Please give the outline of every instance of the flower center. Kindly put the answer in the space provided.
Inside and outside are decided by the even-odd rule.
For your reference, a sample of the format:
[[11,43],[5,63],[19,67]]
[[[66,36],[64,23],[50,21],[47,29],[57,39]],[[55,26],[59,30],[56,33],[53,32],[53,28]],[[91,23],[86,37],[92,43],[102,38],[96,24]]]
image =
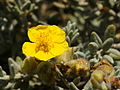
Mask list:
[[54,44],[53,46],[51,35],[50,37],[49,33],[46,33],[42,32],[41,31],[40,36],[37,40],[36,42],[36,46],[35,50],[36,52],[40,51],[49,52],[50,49],[53,48]]

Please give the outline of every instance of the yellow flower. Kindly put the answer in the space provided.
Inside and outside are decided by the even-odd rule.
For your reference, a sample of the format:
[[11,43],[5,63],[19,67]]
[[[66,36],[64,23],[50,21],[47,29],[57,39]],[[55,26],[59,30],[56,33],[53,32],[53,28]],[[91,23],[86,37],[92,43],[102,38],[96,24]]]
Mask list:
[[28,31],[28,36],[31,42],[25,42],[23,45],[22,50],[24,54],[28,56],[35,57],[40,60],[46,61],[61,54],[68,49],[68,44],[66,40],[65,39],[65,33],[62,29],[57,26],[54,25],[50,26],[42,25],[38,25],[38,26],[30,28]]

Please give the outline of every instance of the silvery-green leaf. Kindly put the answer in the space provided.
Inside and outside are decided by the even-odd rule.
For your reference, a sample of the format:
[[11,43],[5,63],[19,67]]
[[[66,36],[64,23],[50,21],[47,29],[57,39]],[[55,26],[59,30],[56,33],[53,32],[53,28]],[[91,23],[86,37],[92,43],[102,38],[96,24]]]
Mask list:
[[109,25],[105,31],[104,34],[104,40],[106,40],[108,38],[114,38],[114,36],[116,32],[116,27],[113,25]]
[[113,38],[109,38],[105,40],[102,46],[102,48],[105,52],[106,51],[112,46],[113,42]]
[[91,42],[88,44],[88,48],[91,53],[94,54],[96,53],[99,47],[98,46],[95,42]]
[[112,57],[108,55],[104,55],[103,58],[107,59],[111,64],[114,64],[114,61]]
[[102,47],[102,40],[101,39],[96,32],[92,32],[91,37],[92,41],[96,42],[96,44],[100,47],[98,48]]
[[109,55],[114,59],[115,59],[119,60],[120,58],[120,53],[117,49],[111,48],[108,50]]

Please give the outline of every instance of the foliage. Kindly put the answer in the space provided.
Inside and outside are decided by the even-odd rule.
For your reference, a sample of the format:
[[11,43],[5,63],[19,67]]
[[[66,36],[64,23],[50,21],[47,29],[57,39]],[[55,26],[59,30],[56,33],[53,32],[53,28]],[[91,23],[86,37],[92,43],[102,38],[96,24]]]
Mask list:
[[[116,70],[117,66],[116,61],[119,62],[120,54],[120,52],[116,49],[111,47],[114,39],[113,38],[114,33],[110,33],[112,29],[115,33],[115,27],[113,24],[111,29],[111,25],[109,25],[106,30],[105,32],[108,38],[105,38],[104,43],[101,39],[97,33],[93,32],[91,35],[92,39],[93,40],[89,42],[88,46],[84,45],[84,43],[77,45],[79,46],[69,48],[68,51],[65,52],[59,56],[48,61],[40,61],[33,57],[26,57],[23,62],[23,60],[19,57],[17,57],[15,62],[12,58],[8,58],[8,62],[10,73],[10,75],[7,75],[4,70],[3,71],[0,67],[1,72],[0,73],[0,82],[4,82],[5,83],[1,83],[1,89],[6,89],[4,90],[13,89],[31,89],[31,90],[35,89],[35,88],[44,90],[45,88],[56,89],[54,90],[61,89],[68,89],[73,90],[71,89],[77,90],[81,89],[90,90],[86,88],[89,88],[106,90],[111,88],[114,89],[120,88],[120,81],[116,82],[115,80],[119,77],[119,69]],[[66,27],[71,28],[68,26],[72,25],[76,25],[69,22],[68,21],[68,25]],[[76,29],[76,28],[72,29],[69,30],[73,32],[74,33]],[[70,34],[65,33],[70,39]],[[86,51],[81,49],[86,48]],[[75,40],[77,40],[77,37],[75,37]],[[114,71],[114,66],[115,68],[115,74]],[[65,84],[60,84],[63,82]],[[74,37],[74,36],[75,35],[71,36]],[[92,71],[92,73],[89,72]],[[87,84],[90,83],[89,85]],[[114,84],[117,83],[119,84]]]
[[[111,89],[113,90],[120,89],[120,79],[119,81],[120,73],[120,67],[119,69],[120,61],[120,24],[119,26],[120,20],[120,0],[106,0],[108,1],[100,0],[42,0],[1,0],[0,3],[0,49],[1,63],[2,67],[0,67],[0,90],[15,90],[19,89],[24,90],[31,90],[38,89],[43,90],[47,89],[56,90],[91,90],[89,89],[106,90]],[[44,61],[40,61],[33,57],[24,57],[22,54],[21,49],[23,42],[28,41],[27,32],[28,28],[39,24],[48,25],[53,24],[58,25],[65,31],[66,35],[66,40],[69,45],[69,49],[62,54],[45,62]],[[8,66],[10,73],[6,70],[6,65],[3,65],[3,61],[6,64],[8,57],[13,57],[8,59]]]

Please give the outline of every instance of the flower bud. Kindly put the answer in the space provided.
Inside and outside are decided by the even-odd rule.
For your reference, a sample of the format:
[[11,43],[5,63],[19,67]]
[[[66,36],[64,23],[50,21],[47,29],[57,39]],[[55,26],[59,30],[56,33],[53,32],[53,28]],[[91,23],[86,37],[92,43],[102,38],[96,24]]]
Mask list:
[[26,58],[25,58],[21,66],[23,72],[29,74],[34,73],[37,65],[38,65],[38,62],[34,60],[36,59],[33,57],[28,57]]
[[43,84],[52,85],[56,84],[55,83],[56,77],[55,67],[54,63],[49,62],[45,61],[47,62],[42,62],[38,64],[36,71],[39,77]]

